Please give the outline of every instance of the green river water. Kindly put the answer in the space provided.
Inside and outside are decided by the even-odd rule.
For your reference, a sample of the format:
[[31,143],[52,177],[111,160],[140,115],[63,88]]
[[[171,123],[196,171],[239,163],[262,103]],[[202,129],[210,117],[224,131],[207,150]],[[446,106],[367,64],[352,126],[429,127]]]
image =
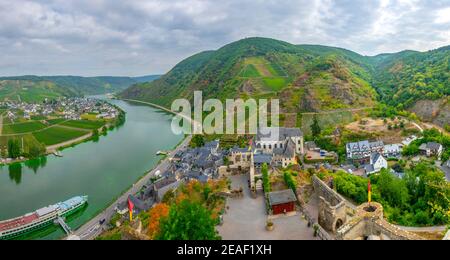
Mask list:
[[[63,201],[77,195],[88,195],[89,199],[87,207],[67,219],[68,225],[73,229],[80,226],[105,208],[149,170],[157,165],[161,157],[155,155],[158,150],[166,150],[174,148],[184,137],[173,134],[170,127],[172,115],[148,106],[117,100],[110,100],[110,102],[119,106],[127,113],[125,125],[108,132],[107,136],[103,136],[96,142],[90,141],[62,151],[63,157],[56,157],[52,155],[40,160],[32,161],[14,167],[4,166],[0,167],[0,220],[16,217],[48,205]],[[59,226],[53,225],[47,228],[28,235],[21,239],[58,239],[65,235]]]

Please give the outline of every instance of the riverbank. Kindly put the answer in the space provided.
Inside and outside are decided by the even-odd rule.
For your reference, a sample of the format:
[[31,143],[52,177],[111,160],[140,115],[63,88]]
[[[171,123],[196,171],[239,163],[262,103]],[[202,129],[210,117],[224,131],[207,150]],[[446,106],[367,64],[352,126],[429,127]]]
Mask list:
[[[71,121],[69,119],[61,122],[57,124],[49,126],[38,131],[43,131],[52,127],[58,127],[70,129],[73,129],[77,131],[83,131],[87,133],[83,135],[69,140],[58,143],[50,145],[45,146],[45,151],[38,157],[46,156],[54,154],[58,151],[62,151],[64,149],[72,147],[79,144],[91,141],[94,141],[102,135],[106,135],[110,131],[117,127],[119,127],[124,124],[126,112],[116,105],[109,103],[113,106],[119,111],[119,115],[111,121],[106,121],[104,125],[103,125],[97,129],[92,130],[67,126],[60,124]],[[9,165],[19,163],[23,163],[36,158],[28,158],[23,155],[19,157],[14,159],[10,158],[0,158],[0,165]],[[25,134],[29,134],[34,132],[26,133],[7,135],[2,136],[22,136]],[[103,129],[106,129],[106,132],[103,132]],[[97,132],[97,134],[94,133]]]
[[[171,120],[173,115],[153,107],[120,100],[109,100],[126,112],[126,120],[124,124],[98,139],[64,149],[62,157],[48,156],[37,162],[31,161],[26,163],[18,164],[13,167],[0,167],[0,208],[9,209],[0,211],[0,220],[13,218],[77,195],[89,195],[88,205],[84,211],[77,215],[67,219],[67,223],[74,231],[102,212],[141,178],[165,159],[163,156],[156,156],[157,150],[170,151],[176,147],[185,139],[184,135],[173,134],[171,130]],[[19,239],[60,239],[65,236],[61,228],[52,226],[31,234]]]
[[117,204],[123,201],[126,201],[129,195],[133,195],[139,192],[143,187],[146,184],[154,177],[156,172],[163,172],[169,168],[170,164],[170,158],[172,157],[181,150],[188,147],[192,136],[187,136],[177,147],[168,154],[164,160],[163,160],[152,169],[150,170],[135,183],[127,190],[123,193],[118,198],[111,202],[109,206],[96,216],[83,225],[81,227],[74,231],[74,235],[78,236],[81,240],[91,240],[96,238],[104,229],[100,222],[103,221],[103,226],[110,222],[111,218],[115,215],[115,208]]
[[[184,118],[191,122],[191,124],[201,124],[201,123],[193,121],[193,119],[182,114],[178,112],[174,111],[171,110],[162,106],[158,105],[154,103],[139,100],[131,99],[125,99],[117,98],[115,99],[122,100],[132,102],[139,103],[151,106],[165,111],[170,113]],[[195,127],[192,128],[195,129]]]
[[[117,204],[123,201],[126,201],[130,194],[134,195],[140,191],[144,185],[148,183],[150,179],[154,177],[156,172],[164,172],[169,168],[170,164],[169,159],[181,150],[186,148],[189,146],[192,136],[190,135],[184,138],[176,147],[165,156],[163,160],[158,163],[154,168],[149,170],[146,174],[141,177],[128,189],[117,198],[114,199],[107,207],[86,223],[73,232],[77,236],[83,240],[90,240],[94,239],[104,231],[100,221],[105,225],[110,222],[111,218],[115,215],[115,208]],[[172,114],[181,116],[192,122],[192,119],[184,116],[176,112],[152,103],[143,101],[128,99],[116,99],[129,102],[133,102],[148,105]]]

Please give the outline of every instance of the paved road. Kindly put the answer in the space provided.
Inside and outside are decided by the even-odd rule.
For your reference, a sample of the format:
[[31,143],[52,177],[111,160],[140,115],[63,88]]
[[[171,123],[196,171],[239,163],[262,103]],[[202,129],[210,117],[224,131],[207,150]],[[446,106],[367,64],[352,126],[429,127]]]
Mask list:
[[448,182],[450,182],[450,168],[445,166],[441,166],[442,161],[435,161],[435,165],[441,170],[443,171]]
[[[91,240],[98,236],[103,230],[109,222],[112,217],[115,213],[114,207],[120,202],[126,201],[129,195],[138,193],[141,189],[154,175],[158,171],[163,172],[168,169],[170,165],[169,158],[173,157],[177,152],[187,147],[191,139],[191,136],[188,136],[177,148],[169,153],[166,159],[162,161],[159,165],[149,172],[136,183],[126,192],[122,195],[113,203],[106,209],[81,227],[74,231],[74,235],[78,236],[83,240]],[[102,226],[99,225],[100,220],[106,220]]]
[[421,132],[423,132],[424,131],[422,127],[416,123],[411,121],[412,124],[417,127],[420,131]]

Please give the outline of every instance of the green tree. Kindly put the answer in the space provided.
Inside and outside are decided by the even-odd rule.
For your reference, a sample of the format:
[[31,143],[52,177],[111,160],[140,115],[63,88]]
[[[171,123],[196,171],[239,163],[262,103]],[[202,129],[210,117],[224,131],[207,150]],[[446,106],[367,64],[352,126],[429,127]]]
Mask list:
[[319,136],[321,132],[321,128],[318,121],[316,114],[313,118],[313,122],[310,127],[311,129],[311,130],[313,137],[317,137]]
[[44,150],[39,146],[35,145],[31,145],[29,148],[29,152],[28,150],[29,156],[31,158],[36,158],[40,156],[44,153]]
[[8,157],[12,158],[16,158],[20,156],[21,152],[20,149],[20,145],[19,140],[15,139],[9,139],[8,142]]
[[268,167],[266,163],[265,162],[262,166],[261,170],[263,183],[263,188],[266,193],[271,191],[269,176],[268,171]]
[[386,169],[382,169],[380,172],[377,183],[377,186],[380,192],[380,194],[383,200],[388,201],[389,205],[394,206],[400,208],[405,208],[409,207],[409,196],[408,189],[405,182],[400,179],[395,177]]
[[184,200],[178,204],[173,204],[170,209],[169,215],[167,218],[163,218],[160,223],[160,232],[156,237],[156,239],[163,240],[216,240],[220,238],[215,229],[215,221],[211,216],[211,212],[199,203]]
[[204,146],[205,142],[204,137],[203,135],[194,135],[191,140],[190,145],[193,148],[200,147]]

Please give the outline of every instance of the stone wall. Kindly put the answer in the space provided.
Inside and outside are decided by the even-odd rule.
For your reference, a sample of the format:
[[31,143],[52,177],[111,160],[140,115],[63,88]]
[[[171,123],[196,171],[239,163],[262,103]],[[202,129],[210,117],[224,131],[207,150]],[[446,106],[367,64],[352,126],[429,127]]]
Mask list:
[[314,175],[312,179],[314,190],[317,194],[319,198],[318,222],[321,227],[330,232],[335,233],[340,227],[346,223],[347,217],[347,209],[345,199],[332,189],[325,183],[316,176]]
[[421,240],[424,239],[414,234],[401,229],[387,222],[383,217],[383,208],[381,204],[374,202],[369,203],[364,203],[357,208],[355,217],[354,217],[338,230],[336,238],[340,240],[363,240],[367,239],[388,240]]

